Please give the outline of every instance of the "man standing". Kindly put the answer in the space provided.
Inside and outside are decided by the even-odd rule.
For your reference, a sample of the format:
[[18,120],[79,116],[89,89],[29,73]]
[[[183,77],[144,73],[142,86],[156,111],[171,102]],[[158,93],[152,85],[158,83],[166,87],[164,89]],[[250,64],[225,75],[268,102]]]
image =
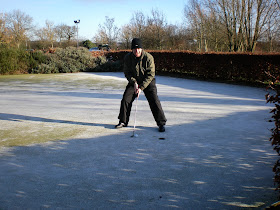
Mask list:
[[136,38],[132,39],[131,47],[132,51],[125,56],[124,61],[124,74],[128,81],[128,84],[124,92],[123,97],[121,101],[120,112],[118,118],[120,123],[114,127],[117,128],[127,127],[129,120],[132,104],[136,97],[143,91],[148,101],[151,110],[155,120],[159,128],[159,132],[164,132],[165,130],[166,119],[159,99],[157,95],[157,91],[155,79],[155,68],[154,59],[152,55],[146,52],[142,48],[142,43],[140,39]]

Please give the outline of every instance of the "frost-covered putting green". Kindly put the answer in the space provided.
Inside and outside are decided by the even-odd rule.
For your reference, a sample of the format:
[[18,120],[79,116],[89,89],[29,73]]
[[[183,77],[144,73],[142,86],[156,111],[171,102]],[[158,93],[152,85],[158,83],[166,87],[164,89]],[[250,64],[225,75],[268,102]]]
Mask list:
[[1,133],[0,146],[14,146],[25,145],[44,142],[54,140],[63,140],[76,138],[99,134],[110,128],[110,124],[104,124],[103,116],[107,115],[113,111],[118,112],[118,107],[119,99],[116,99],[116,104],[112,107],[109,105],[102,109],[106,103],[106,95],[104,100],[101,98],[109,93],[108,97],[116,97],[123,89],[126,83],[123,78],[115,78],[100,76],[88,73],[78,73],[74,74],[31,75],[18,75],[0,76],[0,94],[1,98],[0,117],[0,131]]
[[[271,123],[267,122],[270,116],[271,105],[266,103],[264,89],[218,83],[157,76],[158,93],[167,118],[166,132],[159,133],[144,95],[139,95],[136,132],[139,138],[131,138],[133,127],[133,113],[129,126],[123,129],[113,129],[118,122],[119,107],[126,82],[123,73],[109,73],[84,73],[57,75],[38,75],[4,76],[0,78],[0,187],[0,209],[19,209],[23,208],[36,209],[44,208],[81,209],[90,209],[96,206],[106,209],[163,209],[167,208],[216,209],[264,208],[277,200],[272,179],[273,177],[272,167],[277,158],[269,141]],[[8,148],[4,146],[32,144],[51,140],[68,140],[66,141],[53,141],[48,143]]]
[[[75,73],[73,74],[34,74],[12,75],[0,75],[0,84],[2,88],[8,85],[12,88],[13,87],[20,87],[22,84],[22,87],[32,85],[38,85],[42,87],[44,84],[46,87],[51,87],[62,88],[67,90],[77,88],[90,88],[103,89],[110,88],[108,89],[117,88],[123,88],[124,82],[114,82],[106,77],[99,76],[94,76],[88,72],[88,74],[84,73]],[[121,79],[119,80],[126,81]]]

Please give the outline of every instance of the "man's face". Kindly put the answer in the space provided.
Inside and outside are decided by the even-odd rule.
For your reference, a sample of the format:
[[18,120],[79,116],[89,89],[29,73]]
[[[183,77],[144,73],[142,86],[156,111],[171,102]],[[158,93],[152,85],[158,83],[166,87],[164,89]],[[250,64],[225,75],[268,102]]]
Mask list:
[[134,55],[137,57],[140,57],[142,53],[142,48],[136,48],[132,50]]

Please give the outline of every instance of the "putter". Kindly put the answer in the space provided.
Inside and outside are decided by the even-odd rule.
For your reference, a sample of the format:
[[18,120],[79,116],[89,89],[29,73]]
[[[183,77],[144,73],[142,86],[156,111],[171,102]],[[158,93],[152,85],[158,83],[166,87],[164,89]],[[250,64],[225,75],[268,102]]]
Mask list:
[[138,137],[138,136],[135,132],[136,124],[136,120],[137,106],[138,99],[140,94],[138,94],[136,100],[135,111],[134,120],[133,135],[130,137]]

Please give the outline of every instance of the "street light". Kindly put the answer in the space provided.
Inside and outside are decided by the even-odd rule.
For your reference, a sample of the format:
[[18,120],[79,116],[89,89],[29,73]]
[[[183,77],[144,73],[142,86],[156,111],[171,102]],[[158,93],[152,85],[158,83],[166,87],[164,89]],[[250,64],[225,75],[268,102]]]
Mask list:
[[74,20],[75,25],[76,23],[77,31],[77,49],[79,45],[78,42],[78,25],[80,22],[80,20]]

